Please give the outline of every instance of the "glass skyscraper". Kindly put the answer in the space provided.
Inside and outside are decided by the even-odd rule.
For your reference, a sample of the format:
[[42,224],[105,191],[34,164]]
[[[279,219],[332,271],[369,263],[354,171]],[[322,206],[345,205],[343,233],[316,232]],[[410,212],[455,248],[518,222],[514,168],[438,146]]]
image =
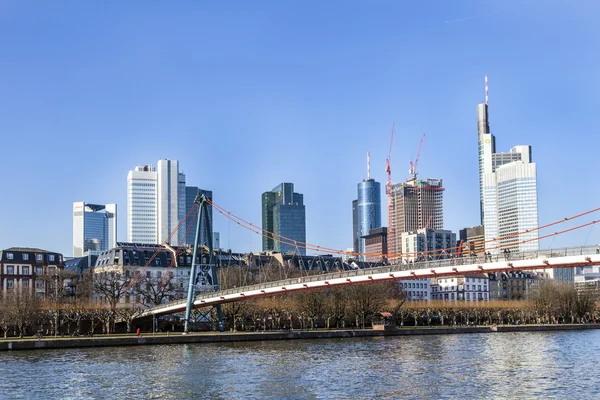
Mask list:
[[84,202],[73,202],[73,257],[82,257],[87,253],[96,254],[114,247],[116,247],[116,229],[117,209],[116,204],[99,205],[97,204],[87,204]]
[[[539,246],[537,239],[538,216],[537,201],[537,174],[536,165],[532,160],[532,151],[531,146],[524,145],[512,147],[508,153],[496,153],[496,143],[495,136],[490,133],[488,118],[488,106],[487,101],[477,105],[480,199],[480,214],[485,233],[486,249],[495,255],[507,247],[512,251],[533,251],[538,250]],[[517,236],[521,232],[527,232]]]
[[[381,227],[381,190],[380,183],[372,179],[365,179],[357,185],[357,203],[358,253],[365,253],[365,239],[362,237],[369,235],[370,230]],[[360,258],[364,261],[366,258],[362,255]]]
[[[197,213],[191,213],[185,223],[179,230],[179,241],[180,245],[187,245],[194,244],[197,224]],[[194,202],[197,196],[204,192],[207,197],[211,200],[213,199],[212,195],[212,191],[204,190],[197,187],[187,186],[185,188],[184,205],[184,209],[180,219],[184,218],[192,207],[194,206]],[[200,243],[208,246],[205,232],[201,230]],[[210,220],[214,228],[212,206],[208,206]],[[214,230],[213,232],[213,238],[214,236]]]
[[[262,226],[263,230],[273,233],[273,237],[263,237],[263,251],[294,252],[299,252],[300,255],[306,255],[306,250],[303,246],[306,241],[306,228],[305,207],[303,203],[303,194],[295,193],[293,183],[282,183],[272,190],[262,194]],[[283,242],[279,240],[279,236],[284,237]]]

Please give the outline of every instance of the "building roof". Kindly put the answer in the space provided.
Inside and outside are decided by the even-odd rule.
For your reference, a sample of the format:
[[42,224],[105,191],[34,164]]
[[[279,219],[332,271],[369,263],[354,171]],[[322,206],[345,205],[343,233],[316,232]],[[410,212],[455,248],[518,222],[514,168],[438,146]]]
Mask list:
[[55,252],[49,251],[37,248],[19,247],[13,247],[9,248],[2,251],[11,251],[30,252],[36,252],[53,253],[57,253]]

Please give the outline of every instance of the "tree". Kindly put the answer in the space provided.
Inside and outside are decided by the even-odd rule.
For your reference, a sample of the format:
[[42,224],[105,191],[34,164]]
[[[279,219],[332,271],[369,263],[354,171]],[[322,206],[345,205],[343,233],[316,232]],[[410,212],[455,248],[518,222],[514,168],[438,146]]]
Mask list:
[[128,286],[132,279],[128,276],[123,276],[119,271],[106,271],[93,274],[93,282],[94,292],[101,295],[108,304],[108,309],[106,313],[102,312],[100,316],[106,323],[108,333],[110,333],[112,324],[114,326],[114,318],[116,314],[117,305],[122,297],[129,293]]
[[142,304],[148,307],[153,307],[161,304],[175,296],[174,275],[172,271],[167,274],[162,276],[152,276],[150,273],[137,280],[134,285],[134,293],[139,294],[140,295]]

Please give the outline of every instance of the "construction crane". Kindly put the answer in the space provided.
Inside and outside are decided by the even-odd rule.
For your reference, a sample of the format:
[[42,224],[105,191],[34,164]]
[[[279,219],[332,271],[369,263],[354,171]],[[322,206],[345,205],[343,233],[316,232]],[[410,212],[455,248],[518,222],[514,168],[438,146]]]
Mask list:
[[425,134],[423,134],[420,141],[418,150],[414,163],[411,160],[410,163],[409,174],[411,174],[414,180],[415,179],[416,181],[417,171],[417,167],[423,143],[425,136]]
[[[395,123],[393,123],[391,132],[391,136],[389,152],[388,156],[386,160],[386,165],[385,170],[387,174],[387,180],[386,189],[388,208],[388,227],[387,231],[388,243],[388,253],[395,253],[396,251],[394,237],[393,217],[394,211],[394,205],[392,195],[392,184],[391,163],[391,159],[393,147],[394,131],[395,127]],[[390,264],[392,261],[390,258]]]

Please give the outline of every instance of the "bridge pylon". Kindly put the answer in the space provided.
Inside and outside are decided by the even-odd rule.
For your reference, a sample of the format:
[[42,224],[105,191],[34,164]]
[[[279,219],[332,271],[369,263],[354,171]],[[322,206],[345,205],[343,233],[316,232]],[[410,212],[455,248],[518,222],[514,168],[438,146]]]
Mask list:
[[[198,259],[198,250],[203,248],[200,242],[202,236],[207,239],[205,244],[208,248],[208,264],[210,267],[212,288],[216,293],[219,289],[213,245],[212,222],[210,217],[209,200],[203,192],[195,198],[195,204],[198,204],[199,209],[196,228],[192,263],[189,283],[185,317],[184,334],[189,333],[189,327],[195,294],[195,286],[197,282],[199,273],[197,259],[202,265],[202,253]],[[224,329],[223,322],[222,308],[220,304],[216,306],[219,331],[223,332]]]

